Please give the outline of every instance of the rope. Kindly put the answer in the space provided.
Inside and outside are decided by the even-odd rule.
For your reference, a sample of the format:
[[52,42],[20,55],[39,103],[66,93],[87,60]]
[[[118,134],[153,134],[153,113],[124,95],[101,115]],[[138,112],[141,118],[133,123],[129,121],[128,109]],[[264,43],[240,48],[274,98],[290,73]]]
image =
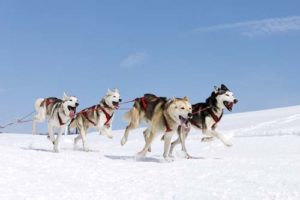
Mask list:
[[120,110],[127,110],[125,111],[132,109],[130,108],[118,108],[117,111]]
[[31,116],[31,115],[35,113],[35,111],[33,111],[23,117],[19,119],[18,118],[15,122],[11,122],[9,123],[4,125],[0,125],[0,129],[3,129],[9,126],[12,126],[18,124],[27,123],[33,121],[32,119],[28,120],[26,120],[27,118]]
[[200,109],[197,111],[192,113],[192,115],[195,115],[201,113],[201,112],[209,109],[210,108],[212,107],[208,106],[207,107]]
[[135,101],[137,99],[133,99],[135,100],[132,100],[120,103],[121,104],[125,104],[130,103]]

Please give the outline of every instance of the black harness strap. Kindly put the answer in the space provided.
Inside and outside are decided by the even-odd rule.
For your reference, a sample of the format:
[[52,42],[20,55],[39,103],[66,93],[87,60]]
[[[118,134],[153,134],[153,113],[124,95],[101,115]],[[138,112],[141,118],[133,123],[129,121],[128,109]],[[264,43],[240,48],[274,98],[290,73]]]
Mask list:
[[65,125],[66,123],[63,122],[59,114],[60,113],[57,113],[60,125],[61,126]]

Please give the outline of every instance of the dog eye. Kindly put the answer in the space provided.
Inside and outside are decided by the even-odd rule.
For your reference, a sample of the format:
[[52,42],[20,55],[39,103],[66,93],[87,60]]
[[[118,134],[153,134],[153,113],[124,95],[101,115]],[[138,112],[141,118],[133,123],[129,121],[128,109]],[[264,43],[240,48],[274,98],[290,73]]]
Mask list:
[[186,108],[182,107],[180,108],[183,110]]

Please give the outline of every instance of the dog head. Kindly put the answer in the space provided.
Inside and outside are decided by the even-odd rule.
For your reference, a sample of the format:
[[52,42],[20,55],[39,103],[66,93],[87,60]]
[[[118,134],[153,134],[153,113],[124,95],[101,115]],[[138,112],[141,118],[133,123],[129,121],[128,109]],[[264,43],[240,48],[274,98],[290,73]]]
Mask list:
[[193,117],[192,116],[192,107],[190,102],[189,101],[188,97],[184,97],[183,99],[173,97],[170,101],[169,99],[169,106],[167,111],[171,118],[179,124],[183,124],[187,122],[189,118]]
[[232,111],[233,107],[234,104],[238,103],[238,101],[235,97],[233,93],[223,84],[222,84],[220,88],[219,88],[215,86],[215,90],[214,92],[216,96],[216,99],[218,103],[218,107],[222,109],[226,108],[229,110],[227,111]]
[[72,120],[74,118],[76,113],[76,109],[79,105],[77,97],[66,95],[68,94],[64,93],[63,98],[63,107],[64,111],[68,117],[69,116]]
[[108,89],[107,93],[103,99],[106,105],[110,107],[110,108],[117,109],[119,108],[120,101],[121,103],[122,101],[121,97],[120,99],[120,94],[118,89],[114,89],[112,90]]

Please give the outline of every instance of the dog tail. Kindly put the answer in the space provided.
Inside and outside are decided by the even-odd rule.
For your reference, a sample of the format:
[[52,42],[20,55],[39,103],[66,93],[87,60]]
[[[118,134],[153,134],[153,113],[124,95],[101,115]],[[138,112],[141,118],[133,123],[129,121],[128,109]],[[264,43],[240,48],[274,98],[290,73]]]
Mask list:
[[35,109],[37,112],[40,108],[41,106],[42,108],[42,104],[44,100],[43,98],[38,98],[35,103]]

